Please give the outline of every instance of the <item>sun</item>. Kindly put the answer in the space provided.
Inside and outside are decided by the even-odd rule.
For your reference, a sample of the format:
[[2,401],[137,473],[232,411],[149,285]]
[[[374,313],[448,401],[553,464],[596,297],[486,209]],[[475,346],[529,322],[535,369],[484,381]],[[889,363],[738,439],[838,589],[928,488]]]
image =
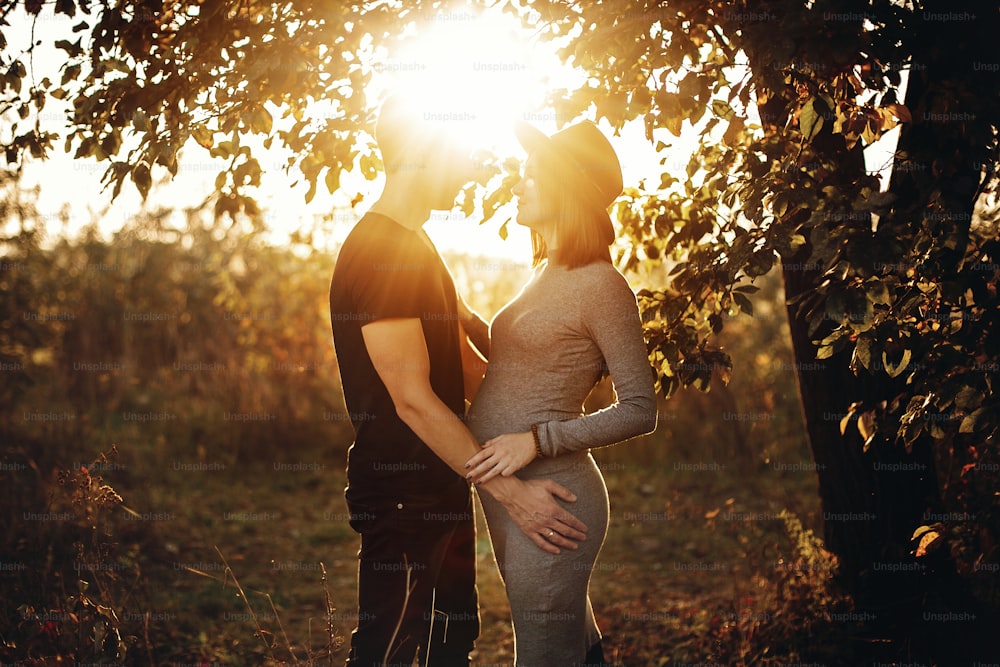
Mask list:
[[[514,17],[496,8],[474,13],[470,8],[440,12],[413,26],[395,51],[375,53],[373,81],[382,92],[405,96],[419,111],[426,122],[443,124],[445,131],[473,150],[484,150],[500,158],[524,155],[513,134],[514,121],[527,120],[547,132],[558,130],[554,114],[542,110],[549,90],[555,86],[567,86],[575,70],[562,64],[552,44],[539,40]],[[502,221],[514,215],[512,206],[481,226],[475,221],[455,220],[455,213],[434,217],[424,227],[440,247],[481,255],[530,258],[530,238],[528,232],[514,223],[506,225],[507,239],[502,239],[497,229]]]
[[425,120],[446,124],[448,131],[473,146],[500,151],[515,149],[511,128],[515,120],[535,117],[546,96],[553,74],[560,70],[561,63],[550,45],[539,41],[512,16],[496,9],[474,14],[463,10],[437,14],[415,26],[400,48],[374,64],[376,71],[384,75],[382,85],[409,98],[422,110]]

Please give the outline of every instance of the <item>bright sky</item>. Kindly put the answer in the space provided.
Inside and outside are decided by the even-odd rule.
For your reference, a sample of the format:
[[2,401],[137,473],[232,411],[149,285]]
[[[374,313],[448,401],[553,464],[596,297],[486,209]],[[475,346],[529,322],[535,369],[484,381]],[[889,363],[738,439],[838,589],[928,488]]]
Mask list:
[[[374,54],[374,96],[382,90],[413,90],[428,114],[446,118],[450,129],[464,130],[470,141],[502,154],[523,156],[510,128],[516,119],[527,120],[549,134],[558,129],[553,113],[538,109],[547,88],[570,86],[582,75],[561,63],[550,44],[535,40],[514,18],[494,12],[479,16],[465,9],[440,13],[414,33],[399,52]],[[75,159],[57,149],[49,160],[27,167],[25,182],[42,186],[41,212],[53,220],[52,230],[61,210],[68,210],[70,235],[101,214],[101,230],[109,234],[143,208],[138,194],[129,182],[113,205],[107,193],[100,194],[100,179],[106,163]],[[380,191],[381,181],[369,182],[357,175],[345,175],[341,191],[330,196],[321,185],[309,206],[304,202],[305,184],[292,188],[293,179],[282,173],[283,154],[259,152],[265,175],[259,197],[275,242],[282,243],[295,228],[310,228],[315,220],[333,212],[333,243],[343,237]],[[513,223],[508,225],[509,237],[504,243],[496,232],[501,222],[514,211],[509,207],[484,226],[455,212],[435,214],[425,228],[440,247],[476,254],[500,255],[528,262],[531,244],[526,230]],[[687,123],[680,139],[660,130],[654,138],[672,146],[659,155],[644,137],[641,121],[628,124],[619,136],[613,136],[610,127],[601,125],[619,154],[626,185],[636,185],[642,177],[655,183],[662,168],[682,175],[699,138]],[[182,153],[179,174],[170,184],[153,188],[145,208],[195,206],[209,194],[221,161],[210,159],[206,151],[192,142]],[[36,78],[56,78],[63,53],[47,45],[67,35],[72,22],[62,17],[45,16],[38,21],[34,36],[43,43],[35,55]],[[25,48],[31,28],[19,6],[11,23],[23,22],[26,29],[9,32],[22,38],[20,45],[11,37],[11,50]],[[887,161],[887,149],[877,145],[868,150],[869,166],[876,169]],[[46,120],[60,119],[60,110],[53,105],[46,109]],[[349,201],[359,192],[366,196],[352,211]]]
[[[406,89],[435,92],[418,96],[429,114],[450,115],[448,122],[466,131],[471,141],[505,155],[524,156],[510,129],[515,119],[528,120],[549,134],[558,129],[553,113],[538,109],[548,87],[568,85],[581,75],[561,64],[550,45],[534,39],[513,17],[493,12],[480,17],[466,9],[440,13],[413,34],[399,53],[375,53],[374,91]],[[60,150],[62,143],[57,141],[57,148],[47,161],[27,165],[24,184],[42,187],[40,209],[51,222],[48,229],[73,234],[98,216],[103,233],[114,232],[144,207],[130,182],[112,205],[108,193],[101,193],[100,180],[107,164],[75,159]],[[284,157],[275,150],[272,158],[261,152],[265,183],[257,195],[265,209],[267,222],[279,243],[296,227],[308,228],[314,220],[333,212],[335,243],[366,209],[381,188],[381,181],[369,182],[353,174],[342,178],[342,191],[330,196],[321,185],[313,202],[304,204],[305,184],[292,188],[293,180],[280,170]],[[434,214],[426,228],[440,247],[480,254],[496,254],[528,261],[531,255],[528,232],[514,223],[508,224],[509,239],[503,243],[498,234],[499,224],[514,211],[509,207],[483,226],[454,212]],[[221,161],[210,159],[205,151],[192,143],[183,150],[178,177],[151,192],[145,207],[151,210],[161,205],[176,208],[198,205],[210,192]],[[610,127],[603,127],[619,154],[628,184],[657,171],[659,157],[643,136],[639,124],[627,127],[620,137],[613,137]],[[44,14],[35,25],[35,38],[43,43],[35,50],[35,76],[56,79],[63,54],[50,46],[56,40],[67,36],[73,21]],[[11,49],[24,49],[29,42],[30,24],[19,6],[11,22],[25,27],[11,33],[22,38],[19,45],[12,40]],[[53,100],[45,111],[45,121],[61,122],[62,111]],[[366,197],[353,211],[348,203],[358,191]],[[68,227],[60,229],[55,222],[65,213],[69,217]],[[686,165],[686,156],[677,159],[678,169]],[[154,177],[166,175],[163,169],[155,168]]]

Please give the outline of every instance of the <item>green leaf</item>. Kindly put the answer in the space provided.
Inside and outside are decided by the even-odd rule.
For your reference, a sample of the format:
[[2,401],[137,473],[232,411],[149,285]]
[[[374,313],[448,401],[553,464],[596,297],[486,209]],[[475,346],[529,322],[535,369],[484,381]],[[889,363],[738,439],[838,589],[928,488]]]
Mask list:
[[905,349],[902,354],[899,362],[895,364],[890,362],[885,351],[882,354],[882,361],[887,374],[891,377],[896,378],[908,367],[912,354],[909,349]]
[[982,418],[989,408],[982,407],[976,410],[964,418],[959,428],[959,433],[973,433],[980,429]]
[[133,169],[131,173],[131,177],[142,197],[145,201],[152,184],[149,166],[143,162],[139,162]]
[[870,370],[871,364],[871,352],[872,340],[866,336],[862,336],[857,339],[854,354],[855,359],[866,369]]
[[749,298],[742,293],[733,291],[732,295],[733,299],[742,311],[752,317],[753,315],[753,305]]
[[816,111],[814,104],[815,98],[812,98],[805,103],[800,112],[799,119],[799,124],[800,130],[805,140],[810,141],[818,134],[822,127],[824,120],[822,116]]

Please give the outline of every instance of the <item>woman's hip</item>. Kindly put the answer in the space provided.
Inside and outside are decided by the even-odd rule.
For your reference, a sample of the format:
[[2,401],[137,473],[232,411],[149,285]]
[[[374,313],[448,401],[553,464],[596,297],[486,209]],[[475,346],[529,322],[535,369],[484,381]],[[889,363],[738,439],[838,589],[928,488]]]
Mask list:
[[536,546],[528,536],[524,535],[504,506],[484,492],[479,494],[498,561],[502,568],[514,560],[531,560],[533,567],[543,566],[542,561],[548,556],[552,561],[543,567],[567,566],[577,568],[592,566],[603,543],[609,522],[609,506],[607,492],[602,475],[589,456],[581,457],[575,465],[550,466],[548,469],[532,464],[517,474],[527,481],[551,480],[570,490],[578,498],[573,502],[556,499],[567,511],[587,526],[587,536],[576,551],[564,549],[559,555],[548,554]]

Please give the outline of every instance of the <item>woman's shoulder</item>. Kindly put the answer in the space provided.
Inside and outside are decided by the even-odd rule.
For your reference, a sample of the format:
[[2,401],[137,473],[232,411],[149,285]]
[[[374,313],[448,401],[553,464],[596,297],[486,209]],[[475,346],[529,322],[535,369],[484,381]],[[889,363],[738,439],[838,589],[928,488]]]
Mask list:
[[566,276],[569,286],[565,289],[572,293],[565,296],[574,303],[581,314],[586,318],[603,317],[609,312],[630,311],[636,310],[636,296],[625,277],[609,262],[600,261],[577,267],[567,272]]
[[620,291],[624,289],[631,293],[632,291],[625,276],[610,262],[602,261],[596,261],[572,270],[571,275],[576,283],[587,289],[599,289]]

